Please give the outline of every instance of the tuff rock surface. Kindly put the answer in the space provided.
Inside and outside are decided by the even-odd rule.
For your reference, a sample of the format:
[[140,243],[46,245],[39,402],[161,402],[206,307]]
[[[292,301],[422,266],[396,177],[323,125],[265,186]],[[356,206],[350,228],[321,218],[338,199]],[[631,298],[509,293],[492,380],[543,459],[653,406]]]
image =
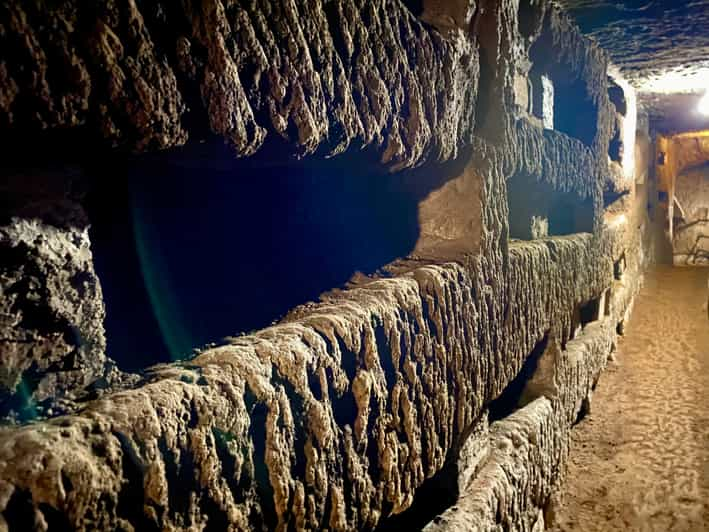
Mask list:
[[675,209],[676,224],[674,228],[673,242],[674,260],[675,264],[706,264],[709,260],[709,232],[706,227],[709,222],[709,206],[707,206],[706,199],[709,194],[709,162],[690,168],[678,176],[675,192],[677,202],[680,207]]
[[[403,260],[395,275],[324,295],[321,301],[295,310],[276,325],[207,349],[190,361],[154,366],[128,387],[79,404],[76,413],[0,430],[0,526],[27,529],[364,529],[383,526],[415,505],[422,485],[460,457],[459,502],[431,527],[454,526],[462,512],[483,528],[539,528],[564,471],[569,427],[585,407],[640,282],[645,263],[645,208],[628,224],[604,220],[604,184],[609,181],[608,148],[615,118],[607,89],[607,62],[603,52],[580,35],[565,15],[546,2],[462,2],[443,14],[437,2],[425,2],[421,22],[398,0],[327,2],[214,2],[199,4],[106,3],[89,10],[68,1],[45,10],[35,3],[13,2],[0,8],[0,41],[22,52],[0,56],[0,124],[19,136],[66,127],[102,137],[104,143],[139,151],[173,146],[212,132],[222,136],[243,156],[266,150],[268,137],[280,136],[289,154],[323,156],[374,144],[385,168],[395,170],[437,160],[462,159],[464,172],[421,203],[421,212],[457,197],[446,186],[458,186],[476,207],[460,216],[470,227],[459,233],[435,218],[425,231],[460,239],[457,256],[435,261]],[[521,176],[529,187],[542,186],[591,204],[593,230],[510,243],[508,189]],[[584,108],[592,135],[573,128],[545,130],[516,106],[515,80],[544,71],[564,106]],[[34,256],[73,242],[68,267],[52,254],[43,264],[58,264],[40,282],[64,284],[75,263],[91,273],[87,244],[72,226],[53,237],[49,250],[35,240],[25,253]],[[488,417],[544,338],[548,344],[512,413],[488,425]],[[98,351],[86,367],[102,360],[100,288],[90,275],[90,297],[61,296],[90,316]],[[7,247],[16,248],[37,232],[55,235],[28,214],[8,223]],[[4,274],[19,279],[27,258]],[[634,204],[615,206],[625,213]],[[72,73],[67,81],[54,72]]]
[[111,1],[88,8],[73,0],[49,6],[41,2],[12,1],[0,7],[0,47],[14,52],[0,57],[0,125],[11,135],[22,133],[28,135],[51,128],[78,129],[88,136],[100,136],[106,144],[137,152],[183,145],[191,135],[198,139],[211,132],[223,137],[241,157],[255,153],[270,136],[285,139],[298,154],[334,155],[349,148],[373,145],[379,149],[383,163],[397,169],[418,165],[426,159],[444,160],[456,157],[461,146],[469,145],[473,131],[478,72],[477,47],[459,30],[446,37],[419,22],[399,0],[327,2],[296,2],[278,0],[239,2],[212,0],[195,4],[131,1],[127,3]]
[[28,173],[18,173],[6,177],[1,190],[6,199],[0,224],[0,248],[3,259],[0,265],[0,316],[2,332],[0,355],[2,366],[0,373],[0,410],[3,416],[11,415],[30,418],[43,413],[56,414],[71,408],[71,401],[91,383],[102,387],[119,374],[105,354],[106,345],[103,324],[105,311],[100,284],[95,274],[88,233],[88,220],[78,200],[75,180]]

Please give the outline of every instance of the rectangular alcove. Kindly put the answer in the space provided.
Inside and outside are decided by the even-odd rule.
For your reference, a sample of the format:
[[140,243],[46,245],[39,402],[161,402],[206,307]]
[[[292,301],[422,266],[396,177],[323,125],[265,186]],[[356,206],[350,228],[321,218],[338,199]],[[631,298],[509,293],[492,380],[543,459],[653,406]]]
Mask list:
[[532,114],[535,120],[539,121],[545,129],[552,129],[580,141],[587,146],[592,146],[598,132],[599,107],[592,94],[591,89],[584,78],[584,72],[569,59],[570,55],[564,51],[556,40],[548,16],[542,25],[542,32],[529,49],[530,70],[528,75],[531,87]]
[[[106,326],[109,355],[125,369],[136,371],[155,363],[191,357],[193,349],[271,325],[299,305],[318,300],[322,293],[345,286],[354,277],[375,274],[390,263],[408,255],[424,241],[433,245],[433,234],[462,246],[478,228],[464,207],[464,199],[475,193],[476,185],[466,178],[454,179],[459,169],[441,164],[416,172],[389,173],[374,154],[364,152],[325,159],[289,160],[273,147],[263,156],[235,159],[229,148],[217,140],[151,155],[119,159],[108,165],[110,179],[97,179],[90,184],[87,205],[94,262],[102,285],[107,312]],[[420,204],[439,191],[440,219],[420,214]],[[468,216],[468,223],[463,227],[460,216]]]
[[534,176],[519,172],[507,180],[507,193],[509,225],[509,235],[511,239],[529,240],[551,236],[560,236],[593,231],[594,210],[592,198],[583,198],[572,192],[560,192],[549,184],[539,181]]

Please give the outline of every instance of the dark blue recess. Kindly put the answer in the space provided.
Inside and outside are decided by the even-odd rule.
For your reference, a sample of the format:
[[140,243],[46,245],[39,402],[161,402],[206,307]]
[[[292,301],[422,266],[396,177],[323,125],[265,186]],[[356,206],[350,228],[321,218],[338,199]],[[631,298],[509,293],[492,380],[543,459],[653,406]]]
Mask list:
[[322,292],[343,285],[356,272],[371,273],[395,259],[411,252],[419,235],[417,204],[426,187],[417,186],[417,176],[411,173],[390,175],[374,164],[354,164],[351,159],[335,158],[315,163],[293,161],[286,164],[257,159],[234,159],[228,149],[209,147],[195,154],[184,150],[141,159],[123,166],[112,178],[96,185],[89,197],[89,213],[92,223],[91,235],[96,268],[103,287],[107,311],[106,327],[109,353],[123,368],[135,370],[156,362],[188,356],[194,347],[269,325],[296,305],[317,299]]

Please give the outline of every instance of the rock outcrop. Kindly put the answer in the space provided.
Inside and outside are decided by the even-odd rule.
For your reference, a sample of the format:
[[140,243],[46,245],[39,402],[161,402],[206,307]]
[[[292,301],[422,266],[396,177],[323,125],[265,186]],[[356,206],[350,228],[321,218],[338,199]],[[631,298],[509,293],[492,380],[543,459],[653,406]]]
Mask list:
[[0,295],[0,315],[2,334],[0,345],[1,368],[0,373],[0,412],[29,419],[41,413],[58,414],[67,408],[61,404],[74,398],[74,393],[112,373],[111,362],[106,359],[103,321],[105,313],[100,284],[94,271],[88,232],[88,220],[79,203],[76,191],[72,192],[74,180],[28,173],[19,173],[5,178],[2,195],[14,201],[3,210],[0,226],[0,248],[3,259],[0,265],[1,290]]

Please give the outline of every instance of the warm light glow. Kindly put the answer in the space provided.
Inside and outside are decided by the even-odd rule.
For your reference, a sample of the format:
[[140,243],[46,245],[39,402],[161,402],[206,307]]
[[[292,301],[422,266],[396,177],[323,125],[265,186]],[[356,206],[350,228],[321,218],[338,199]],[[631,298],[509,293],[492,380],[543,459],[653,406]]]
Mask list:
[[709,89],[706,89],[704,96],[700,100],[697,108],[698,112],[704,115],[709,116]]
[[627,218],[625,214],[621,214],[606,220],[606,225],[610,228],[614,229],[626,223],[627,222]]

